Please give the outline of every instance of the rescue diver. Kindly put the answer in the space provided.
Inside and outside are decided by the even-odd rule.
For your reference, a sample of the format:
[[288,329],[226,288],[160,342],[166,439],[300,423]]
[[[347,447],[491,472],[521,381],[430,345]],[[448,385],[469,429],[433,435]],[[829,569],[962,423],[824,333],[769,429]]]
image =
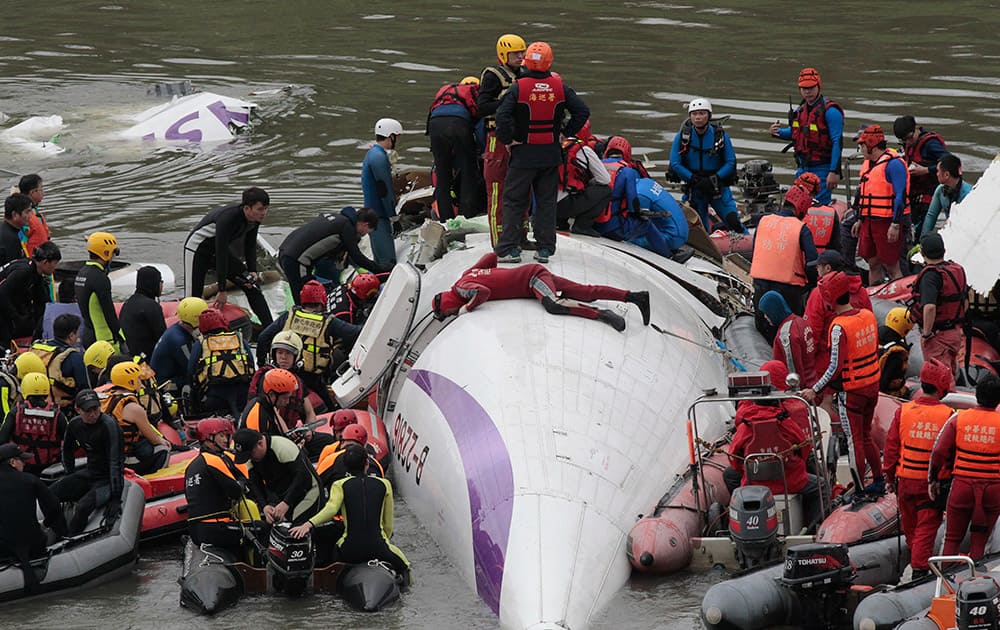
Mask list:
[[230,550],[238,557],[242,556],[244,538],[242,525],[231,514],[234,503],[243,499],[246,479],[227,450],[234,431],[232,422],[224,418],[206,418],[199,422],[197,428],[200,452],[185,469],[185,495],[187,502],[187,520],[190,537],[195,544],[211,544]]
[[253,358],[249,346],[239,333],[230,331],[222,312],[214,308],[206,308],[198,317],[199,327],[202,337],[201,343],[192,345],[188,366],[188,377],[191,388],[189,400],[198,413],[227,412],[234,418],[239,418],[247,400],[247,387],[254,369]]
[[117,239],[112,234],[105,232],[96,232],[87,237],[87,250],[90,258],[77,274],[74,283],[76,299],[83,321],[83,332],[80,340],[84,346],[88,346],[98,339],[108,341],[119,351],[125,351],[125,339],[121,329],[112,296],[110,279],[108,275],[112,261],[120,252]]
[[319,511],[325,496],[320,486],[318,477],[305,455],[290,439],[277,435],[266,435],[249,428],[241,428],[234,435],[235,463],[246,464],[249,470],[249,486],[268,524],[290,521],[294,524],[301,524]]

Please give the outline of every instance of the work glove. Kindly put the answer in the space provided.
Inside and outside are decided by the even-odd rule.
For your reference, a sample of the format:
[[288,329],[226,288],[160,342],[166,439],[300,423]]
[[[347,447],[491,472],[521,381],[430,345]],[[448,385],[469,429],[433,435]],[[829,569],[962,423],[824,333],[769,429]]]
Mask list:
[[707,196],[714,196],[717,188],[716,184],[713,180],[713,177],[704,177],[700,178],[696,187],[697,190]]

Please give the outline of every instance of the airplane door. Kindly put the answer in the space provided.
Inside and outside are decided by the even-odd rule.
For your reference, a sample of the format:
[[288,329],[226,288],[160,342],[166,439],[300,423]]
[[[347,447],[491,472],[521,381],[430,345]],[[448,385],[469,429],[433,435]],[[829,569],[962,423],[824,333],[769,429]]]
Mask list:
[[373,388],[393,364],[413,323],[420,290],[420,273],[411,263],[401,263],[396,265],[384,287],[349,356],[347,368],[332,385],[332,390],[340,405],[345,408],[356,404]]

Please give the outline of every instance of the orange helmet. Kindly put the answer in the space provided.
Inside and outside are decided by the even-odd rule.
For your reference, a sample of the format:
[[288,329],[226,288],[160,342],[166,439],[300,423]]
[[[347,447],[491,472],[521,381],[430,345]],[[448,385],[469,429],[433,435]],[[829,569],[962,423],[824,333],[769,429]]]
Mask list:
[[817,70],[808,66],[800,72],[798,78],[798,87],[803,88],[808,88],[815,87],[822,88],[821,77]]
[[351,424],[344,429],[343,434],[343,441],[355,441],[363,445],[367,444],[368,437],[368,433],[364,426],[357,424]]
[[788,189],[785,195],[784,202],[793,206],[795,210],[795,216],[801,219],[806,213],[813,203],[813,197],[807,189],[799,185],[794,185]]
[[547,72],[551,67],[553,59],[553,53],[551,48],[546,42],[533,42],[526,48],[524,59],[522,63],[528,70],[540,72]]
[[263,383],[263,391],[268,394],[275,393],[279,394],[295,392],[298,388],[298,380],[296,376],[289,371],[279,368],[270,369],[264,376]]
[[327,302],[327,294],[322,284],[315,280],[311,280],[306,282],[300,291],[300,300],[302,304],[321,304],[325,305]]
[[342,431],[351,425],[358,423],[356,412],[352,409],[341,409],[334,413],[330,420],[330,426],[335,430]]
[[920,372],[920,381],[933,386],[939,395],[943,397],[952,389],[953,383],[953,377],[950,368],[934,358],[928,358],[924,362]]
[[869,149],[874,148],[880,144],[886,142],[884,133],[880,125],[874,124],[866,127],[855,137],[855,141],[868,147]]
[[632,149],[628,140],[621,136],[614,136],[608,140],[603,157],[607,158],[611,152],[616,151],[620,152],[625,161],[631,161],[632,153]]
[[208,334],[219,330],[228,331],[228,323],[220,310],[210,307],[202,311],[198,317],[198,323],[199,331],[203,334]]
[[821,183],[819,177],[815,174],[811,172],[804,172],[796,178],[794,185],[801,186],[814,195],[818,193],[821,187]]
[[369,273],[365,273],[357,276],[352,279],[349,286],[350,290],[354,295],[363,300],[367,299],[374,295],[378,292],[380,284],[378,278],[373,274]]
[[834,271],[821,277],[818,282],[818,289],[825,302],[829,304],[836,304],[837,300],[843,295],[849,292],[850,288],[850,282],[847,275],[840,271]]

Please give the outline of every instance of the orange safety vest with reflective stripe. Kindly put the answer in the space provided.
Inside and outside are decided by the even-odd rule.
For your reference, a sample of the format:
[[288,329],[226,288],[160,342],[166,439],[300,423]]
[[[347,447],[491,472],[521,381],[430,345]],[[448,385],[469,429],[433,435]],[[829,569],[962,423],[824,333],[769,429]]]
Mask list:
[[845,344],[841,347],[840,362],[840,375],[843,391],[859,390],[879,381],[880,373],[878,358],[878,347],[877,320],[871,310],[861,309],[852,314],[839,315],[833,319],[830,326],[839,325],[843,331]]
[[[886,176],[886,167],[892,159],[899,159],[902,163],[902,159],[893,149],[888,149],[872,165],[868,159],[862,164],[859,192],[860,217],[892,218],[895,193],[892,184]],[[904,195],[904,215],[910,214],[909,199],[909,172],[907,169],[907,189]]]
[[756,280],[765,280],[798,286],[805,286],[807,280],[803,253],[799,242],[803,221],[793,217],[770,214],[761,219],[756,230],[754,249],[750,272],[751,277]]
[[958,475],[985,479],[1000,479],[1000,412],[977,409],[958,410],[956,421],[956,456],[953,471],[954,475]]
[[823,252],[832,240],[836,214],[834,209],[830,206],[814,206],[809,208],[804,218],[804,222],[812,234],[814,243],[819,253]]
[[900,442],[900,458],[896,468],[896,474],[899,478],[927,480],[930,459],[935,441],[941,429],[954,412],[948,405],[942,404],[929,405],[912,402],[905,402],[901,407],[898,427]]

